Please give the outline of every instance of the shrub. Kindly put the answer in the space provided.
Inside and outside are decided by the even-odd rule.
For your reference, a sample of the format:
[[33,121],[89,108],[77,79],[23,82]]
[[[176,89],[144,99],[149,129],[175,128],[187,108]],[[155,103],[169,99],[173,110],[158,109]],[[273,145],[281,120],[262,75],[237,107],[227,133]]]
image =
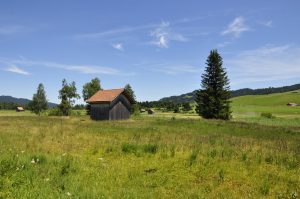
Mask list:
[[136,152],[138,147],[136,146],[138,145],[128,143],[124,143],[122,146],[122,151],[125,153],[135,153]]
[[63,115],[59,108],[51,108],[53,109],[49,109],[48,114],[48,116],[62,116]]
[[146,153],[150,153],[155,154],[156,153],[158,149],[158,145],[156,144],[146,144],[145,146],[144,144],[143,151]]
[[71,110],[70,115],[73,116],[80,116],[81,115],[81,111],[77,110]]
[[270,119],[272,119],[276,117],[271,114],[273,113],[261,113],[261,117],[267,118]]

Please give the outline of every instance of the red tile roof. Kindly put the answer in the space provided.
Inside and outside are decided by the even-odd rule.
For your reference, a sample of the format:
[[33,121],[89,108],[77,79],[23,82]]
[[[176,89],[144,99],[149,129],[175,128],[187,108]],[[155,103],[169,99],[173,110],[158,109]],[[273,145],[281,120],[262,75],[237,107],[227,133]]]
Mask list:
[[104,90],[100,90],[97,92],[91,97],[87,100],[85,101],[89,103],[100,102],[111,102],[121,94],[125,91],[124,90],[122,87],[122,89],[118,89]]

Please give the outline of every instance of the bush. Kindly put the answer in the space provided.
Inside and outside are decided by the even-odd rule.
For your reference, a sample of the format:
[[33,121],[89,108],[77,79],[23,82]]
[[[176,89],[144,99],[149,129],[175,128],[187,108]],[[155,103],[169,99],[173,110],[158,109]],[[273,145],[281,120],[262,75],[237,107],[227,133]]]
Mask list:
[[137,145],[133,144],[126,143],[122,145],[122,151],[125,153],[135,153],[137,150]]
[[80,116],[81,115],[81,111],[77,110],[71,110],[71,111],[70,115],[73,116]]
[[59,108],[51,108],[53,109],[49,109],[48,114],[48,116],[62,116],[63,115]]
[[150,153],[155,154],[157,152],[158,148],[157,144],[146,144],[145,146],[144,144],[143,151],[146,153]]
[[273,113],[261,113],[261,117],[267,118],[270,119],[272,119],[276,117],[271,114]]

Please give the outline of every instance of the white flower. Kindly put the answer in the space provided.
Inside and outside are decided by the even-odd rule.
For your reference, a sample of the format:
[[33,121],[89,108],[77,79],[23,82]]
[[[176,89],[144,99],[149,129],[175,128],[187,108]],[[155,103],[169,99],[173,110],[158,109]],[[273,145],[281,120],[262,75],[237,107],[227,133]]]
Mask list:
[[51,179],[48,178],[46,178],[45,181],[47,182]]
[[99,160],[103,161],[104,159],[101,157],[97,159],[99,159]]
[[67,192],[67,195],[69,196],[73,195],[69,192]]
[[22,155],[25,151],[21,151]]
[[64,153],[64,154],[61,155],[64,156],[68,153]]
[[35,162],[35,160],[33,158],[31,162],[33,165]]

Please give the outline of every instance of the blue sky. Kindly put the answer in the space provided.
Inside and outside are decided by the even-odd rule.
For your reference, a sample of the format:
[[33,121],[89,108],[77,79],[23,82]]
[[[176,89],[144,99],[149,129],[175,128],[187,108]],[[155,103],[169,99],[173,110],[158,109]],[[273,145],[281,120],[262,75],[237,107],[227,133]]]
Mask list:
[[[186,93],[200,88],[201,74],[204,69],[206,59],[211,49],[217,49],[221,54],[231,82],[231,88],[236,89],[248,87],[253,88],[288,85],[300,82],[300,13],[300,1],[294,0],[209,1],[188,0],[190,1],[168,0],[161,1],[157,0],[145,1],[136,0],[78,1],[73,0],[33,1],[1,1],[0,13],[0,95],[11,95],[17,97],[31,98],[40,82],[44,84],[48,98],[52,102],[58,102],[58,92],[63,78],[70,82],[74,80],[81,95],[83,84],[98,76],[104,89],[124,87],[125,83],[130,83],[135,91],[138,100],[157,100],[163,97]],[[84,102],[80,99],[78,103]]]

